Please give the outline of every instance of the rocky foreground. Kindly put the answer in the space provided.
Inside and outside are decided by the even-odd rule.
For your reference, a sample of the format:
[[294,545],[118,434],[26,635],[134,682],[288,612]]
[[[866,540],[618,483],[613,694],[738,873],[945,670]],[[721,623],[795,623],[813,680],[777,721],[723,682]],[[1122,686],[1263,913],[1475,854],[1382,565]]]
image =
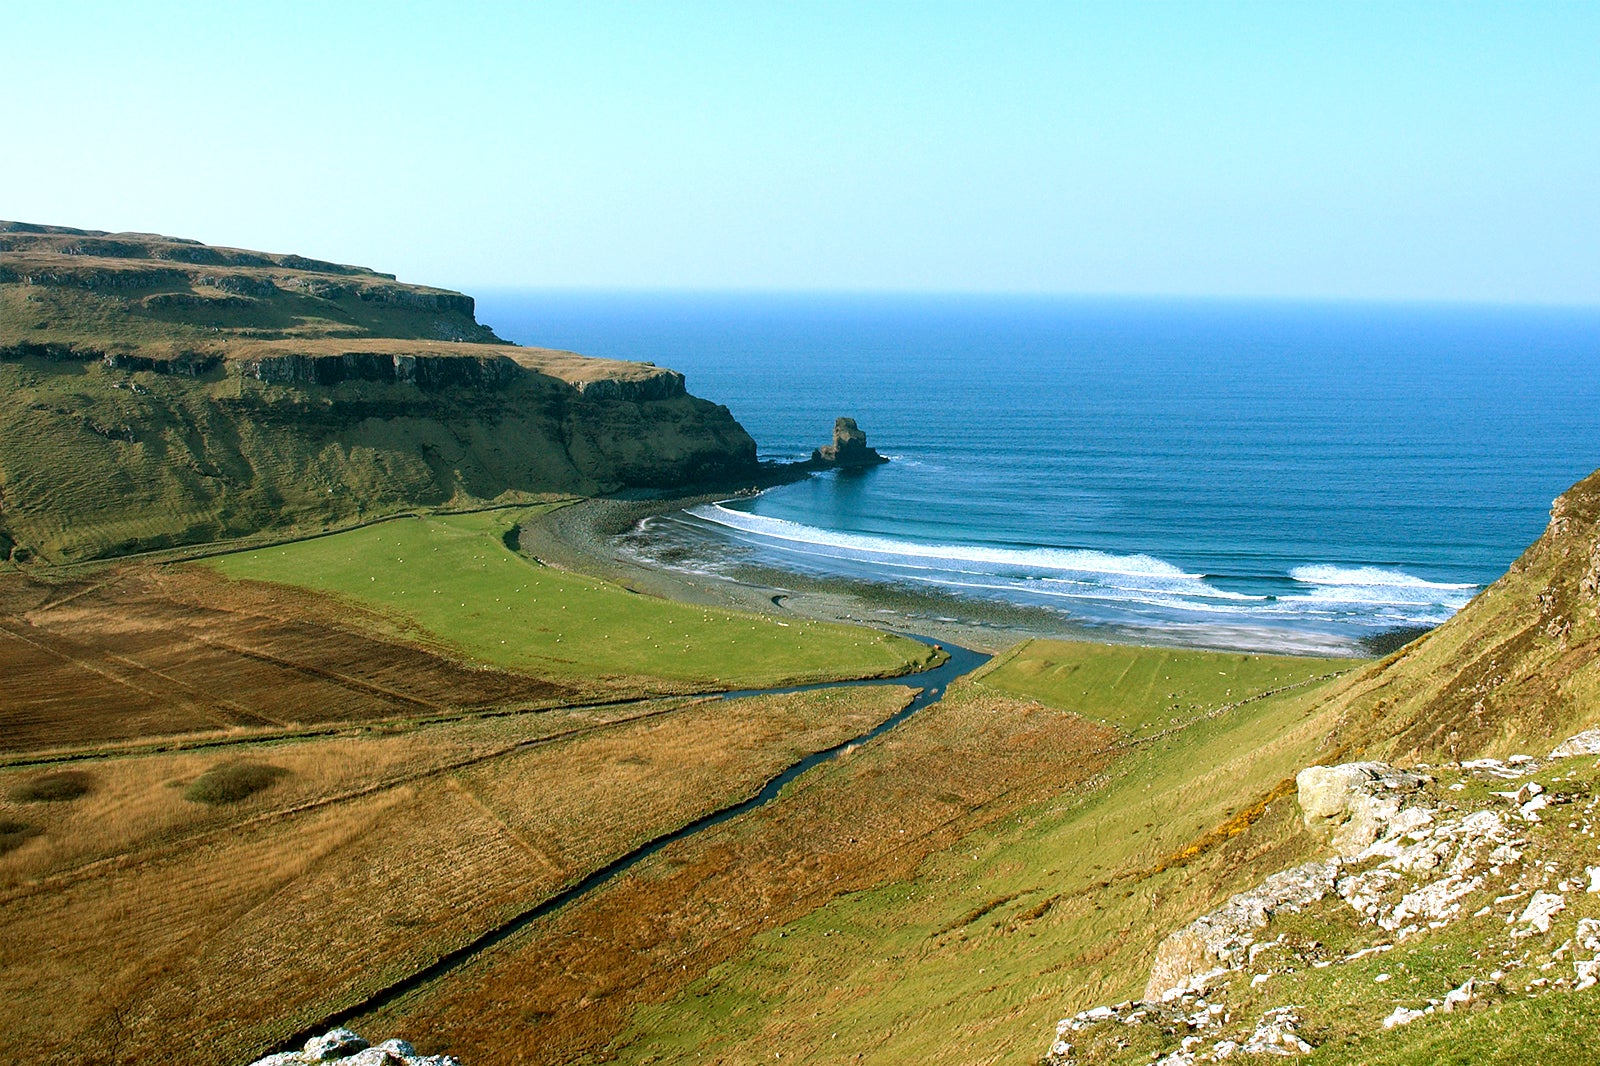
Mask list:
[[1596,807],[1600,802],[1600,730],[1568,739],[1542,760],[1523,755],[1406,771],[1374,761],[1305,769],[1297,777],[1298,799],[1306,825],[1336,854],[1276,874],[1166,938],[1158,950],[1142,1000],[1088,1009],[1060,1022],[1047,1066],[1154,1061],[1159,1066],[1184,1066],[1250,1055],[1298,1056],[1363,1035],[1430,1023],[1438,1016],[1591,988],[1600,983],[1600,849],[1596,842]]
[[308,1064],[333,1062],[345,1066],[462,1066],[453,1056],[434,1056],[418,1055],[412,1045],[401,1039],[391,1039],[374,1046],[350,1029],[336,1028],[323,1035],[309,1039],[301,1050],[270,1055],[255,1061],[251,1066],[301,1066]]

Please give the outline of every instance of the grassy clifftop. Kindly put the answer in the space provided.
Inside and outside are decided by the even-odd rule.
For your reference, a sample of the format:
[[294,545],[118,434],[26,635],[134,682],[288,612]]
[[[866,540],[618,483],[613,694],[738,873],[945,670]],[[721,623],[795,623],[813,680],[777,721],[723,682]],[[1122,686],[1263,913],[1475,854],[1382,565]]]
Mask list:
[[144,234],[119,234],[0,222],[0,556],[57,560],[101,556],[240,535],[267,528],[315,528],[412,507],[509,499],[550,492],[585,493],[743,476],[755,469],[755,444],[725,409],[686,394],[682,376],[671,370],[506,344],[475,319],[472,298],[447,290],[407,284],[364,268]]

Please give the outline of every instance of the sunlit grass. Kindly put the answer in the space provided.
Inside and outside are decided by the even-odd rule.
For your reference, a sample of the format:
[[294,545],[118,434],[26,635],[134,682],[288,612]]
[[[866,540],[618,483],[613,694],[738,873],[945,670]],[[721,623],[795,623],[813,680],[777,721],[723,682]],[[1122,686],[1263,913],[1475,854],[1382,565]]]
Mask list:
[[890,675],[929,661],[930,649],[914,641],[868,629],[801,620],[785,621],[735,611],[693,606],[640,595],[603,580],[541,566],[509,550],[501,540],[518,515],[503,511],[444,517],[405,519],[304,542],[223,557],[208,563],[230,577],[296,585],[345,597],[364,607],[414,623],[439,641],[489,664],[554,676],[654,677],[715,687],[755,687],[794,681]]

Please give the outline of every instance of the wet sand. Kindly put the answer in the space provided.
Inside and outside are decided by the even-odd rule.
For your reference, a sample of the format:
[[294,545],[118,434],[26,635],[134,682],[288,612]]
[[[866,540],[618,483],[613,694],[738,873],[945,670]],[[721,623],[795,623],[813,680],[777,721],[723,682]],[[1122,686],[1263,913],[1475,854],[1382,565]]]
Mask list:
[[738,608],[777,617],[791,616],[864,625],[896,632],[920,634],[995,654],[1030,637],[1315,656],[1377,656],[1420,634],[1421,630],[1398,630],[1359,642],[1219,625],[1136,627],[1084,624],[1049,609],[949,595],[936,590],[839,578],[829,579],[746,565],[730,576],[673,569],[632,556],[618,541],[643,519],[729,498],[733,493],[725,489],[695,495],[661,496],[643,492],[580,501],[533,519],[520,530],[520,549],[547,565],[610,579],[636,592],[684,602]]
[[774,616],[795,615],[812,619],[860,624],[898,632],[912,632],[993,653],[1032,637],[1107,641],[1128,640],[1128,636],[1078,625],[1048,610],[963,599],[884,584],[820,579],[782,571],[745,568],[738,578],[674,570],[641,562],[620,549],[616,538],[646,518],[729,497],[728,491],[683,497],[613,497],[584,500],[542,515],[520,528],[520,550],[545,564],[607,578],[641,594],[699,604],[732,607]]

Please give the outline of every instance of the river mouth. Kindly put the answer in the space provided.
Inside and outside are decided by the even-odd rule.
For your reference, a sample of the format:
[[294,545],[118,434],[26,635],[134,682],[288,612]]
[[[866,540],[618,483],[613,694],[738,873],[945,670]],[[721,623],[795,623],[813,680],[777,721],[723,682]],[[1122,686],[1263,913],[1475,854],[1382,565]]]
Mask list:
[[671,846],[773,803],[787,786],[811,770],[889,732],[920,711],[942,700],[950,684],[984,666],[992,655],[913,633],[901,634],[945,653],[945,661],[928,669],[903,676],[730,691],[719,694],[722,700],[853,687],[910,686],[917,690],[906,706],[864,733],[802,757],[768,779],[754,795],[711,812],[645,842],[437,960],[280,1041],[266,1054],[296,1050],[312,1037],[380,1009],[444,977],[527,928],[531,924],[581,900],[623,876],[639,864]]

